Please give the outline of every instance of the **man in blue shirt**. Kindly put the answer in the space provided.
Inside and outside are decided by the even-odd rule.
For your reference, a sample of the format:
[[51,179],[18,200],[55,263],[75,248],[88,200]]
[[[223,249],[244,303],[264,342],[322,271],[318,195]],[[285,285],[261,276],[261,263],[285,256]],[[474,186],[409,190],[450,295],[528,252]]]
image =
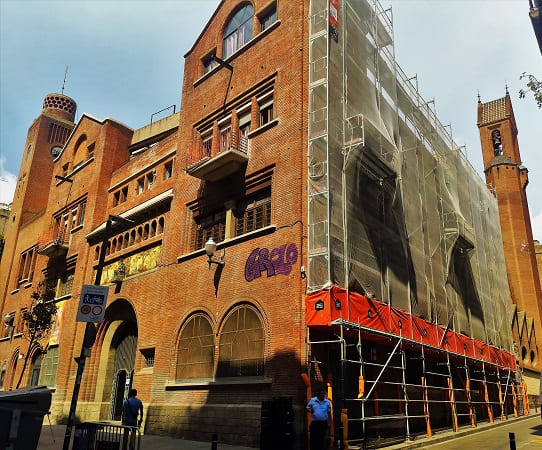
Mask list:
[[[122,425],[133,427],[140,427],[143,419],[143,406],[141,400],[137,396],[137,389],[129,389],[128,398],[124,401],[122,411]],[[128,442],[128,436],[130,433],[130,449],[135,448],[135,438],[136,430],[125,428],[123,444],[123,449],[126,449]]]
[[325,450],[325,435],[329,424],[331,408],[330,401],[326,398],[324,389],[321,389],[318,393],[316,397],[311,398],[306,408],[311,413],[312,417],[310,428],[310,450]]

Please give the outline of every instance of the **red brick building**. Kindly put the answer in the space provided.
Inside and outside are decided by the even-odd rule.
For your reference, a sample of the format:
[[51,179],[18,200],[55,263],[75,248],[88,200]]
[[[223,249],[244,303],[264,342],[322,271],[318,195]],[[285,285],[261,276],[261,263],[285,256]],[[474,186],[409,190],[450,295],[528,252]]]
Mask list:
[[518,360],[531,381],[530,391],[535,393],[539,383],[541,363],[539,357],[539,349],[537,335],[540,335],[542,323],[541,318],[542,294],[528,206],[526,189],[529,181],[527,168],[522,162],[517,138],[518,130],[514,115],[510,97],[507,93],[505,97],[485,103],[478,102],[478,126],[480,130],[484,168],[487,184],[497,198],[508,277],[514,309],[512,328]]
[[[1,386],[14,389],[25,355],[30,359],[22,383],[54,386],[53,419],[66,419],[85,327],[75,321],[82,284],[93,284],[108,217],[113,216],[101,284],[109,286],[108,306],[84,373],[77,414],[83,420],[119,419],[122,401],[129,386],[136,387],[146,407],[145,431],[208,440],[215,431],[222,441],[284,448],[302,445],[306,423],[304,410],[308,388],[330,387],[338,426],[343,407],[352,421],[348,438],[352,442],[394,440],[436,427],[457,427],[519,410],[508,316],[510,292],[506,281],[496,202],[431,110],[393,60],[392,22],[380,5],[367,1],[223,0],[186,56],[180,112],[135,131],[112,119],[101,120],[85,114],[74,124],[75,101],[59,94],[47,95],[42,112],[31,126],[6,236],[0,283],[5,335],[0,341]],[[55,286],[59,314],[49,339],[28,350],[22,335],[21,314],[40,279]],[[210,264],[203,248],[210,237],[219,245]],[[484,214],[471,206],[476,202],[484,205]]]

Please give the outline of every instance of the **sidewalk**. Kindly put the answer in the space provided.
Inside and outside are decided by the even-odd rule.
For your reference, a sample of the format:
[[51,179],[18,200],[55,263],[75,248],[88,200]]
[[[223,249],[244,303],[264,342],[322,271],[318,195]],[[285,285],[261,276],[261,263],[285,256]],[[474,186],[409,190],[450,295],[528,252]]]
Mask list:
[[450,431],[436,432],[431,438],[425,437],[419,437],[410,442],[405,442],[391,446],[385,447],[386,450],[411,449],[424,448],[427,446],[449,441],[462,437],[501,427],[507,425],[537,417],[540,418],[540,412],[534,410],[534,408],[528,416],[521,416],[517,418],[510,418],[506,420],[495,419],[494,423],[484,422],[475,427],[463,426],[456,432]]
[[[432,438],[423,437],[419,437],[412,441],[385,447],[386,450],[410,449],[421,448],[430,445],[448,441],[468,435],[477,433],[527,419],[536,417],[540,417],[540,413],[532,410],[530,416],[523,416],[502,421],[497,419],[493,424],[485,423],[479,424],[476,428],[466,427],[462,427],[458,432],[448,431],[436,433]],[[171,437],[151,435],[142,435],[141,440],[141,450],[211,450],[211,442],[193,441]],[[61,425],[53,425],[50,427],[45,421],[41,432],[38,450],[61,450],[63,445],[65,426]],[[253,448],[219,443],[218,450],[254,450]]]
[[[210,450],[211,446],[211,442],[192,441],[164,436],[146,435],[142,435],[140,450]],[[38,446],[38,450],[61,450],[63,446],[65,427],[64,425],[53,425],[50,427],[45,420],[41,432]],[[252,448],[218,443],[218,450],[255,450]]]

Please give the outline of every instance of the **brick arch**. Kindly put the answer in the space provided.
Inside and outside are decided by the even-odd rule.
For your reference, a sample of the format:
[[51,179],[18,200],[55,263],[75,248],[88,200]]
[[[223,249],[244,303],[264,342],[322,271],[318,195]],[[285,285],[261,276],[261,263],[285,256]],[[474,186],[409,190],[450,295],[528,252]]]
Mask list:
[[[7,367],[7,371],[6,376],[4,381],[5,389],[3,390],[12,390],[16,381],[16,375],[19,357],[20,351],[20,347],[17,347],[10,358]],[[7,381],[7,386],[6,384]]]
[[98,326],[95,347],[94,351],[97,357],[94,362],[93,373],[93,377],[96,381],[95,384],[94,401],[106,406],[101,408],[100,416],[95,419],[108,419],[109,405],[112,389],[111,382],[113,374],[115,353],[114,340],[121,326],[129,322],[133,322],[137,331],[139,322],[133,302],[125,298],[117,298],[107,307],[103,323]]

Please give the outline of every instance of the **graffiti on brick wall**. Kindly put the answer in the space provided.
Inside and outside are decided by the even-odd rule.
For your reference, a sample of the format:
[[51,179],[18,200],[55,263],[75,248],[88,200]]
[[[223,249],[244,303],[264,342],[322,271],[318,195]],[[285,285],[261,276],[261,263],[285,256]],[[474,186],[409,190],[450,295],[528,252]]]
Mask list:
[[252,251],[247,259],[245,266],[245,279],[249,282],[262,276],[262,272],[266,272],[266,277],[272,277],[276,275],[290,275],[292,267],[297,261],[298,257],[298,249],[295,243],[290,243],[281,246],[270,251],[266,248],[256,248]]

